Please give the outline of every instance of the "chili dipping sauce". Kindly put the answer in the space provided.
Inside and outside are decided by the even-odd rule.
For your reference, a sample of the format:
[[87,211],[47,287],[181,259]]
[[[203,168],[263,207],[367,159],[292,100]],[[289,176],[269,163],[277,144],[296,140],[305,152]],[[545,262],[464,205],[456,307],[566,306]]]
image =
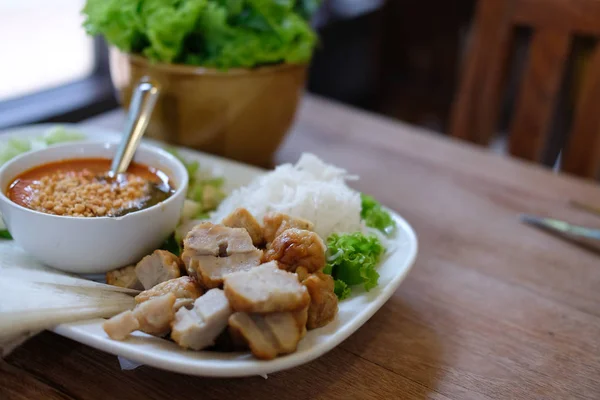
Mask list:
[[7,190],[7,196],[14,202],[24,207],[49,214],[79,217],[93,217],[118,216],[149,207],[167,199],[175,192],[172,183],[166,173],[140,163],[132,163],[126,173],[114,179],[108,179],[107,174],[110,169],[111,160],[100,158],[63,160],[45,164],[23,172],[12,181]]

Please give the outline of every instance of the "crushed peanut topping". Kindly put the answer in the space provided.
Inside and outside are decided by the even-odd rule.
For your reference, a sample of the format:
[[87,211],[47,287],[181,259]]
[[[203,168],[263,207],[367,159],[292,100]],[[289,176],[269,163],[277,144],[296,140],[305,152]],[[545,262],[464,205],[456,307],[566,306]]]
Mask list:
[[120,210],[132,207],[141,202],[146,197],[148,181],[138,176],[127,174],[123,180],[115,181],[110,181],[99,179],[89,169],[85,169],[80,172],[66,172],[58,171],[39,179],[30,186],[32,195],[29,207],[34,210],[50,214],[80,217],[91,217],[112,216]]

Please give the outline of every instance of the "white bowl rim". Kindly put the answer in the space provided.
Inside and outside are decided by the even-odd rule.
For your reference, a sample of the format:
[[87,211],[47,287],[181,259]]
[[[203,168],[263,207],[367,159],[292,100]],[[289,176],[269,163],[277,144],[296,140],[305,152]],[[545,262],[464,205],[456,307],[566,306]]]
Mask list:
[[[6,196],[4,187],[0,188],[0,201],[4,201],[9,205],[30,213],[41,215],[62,220],[66,219],[91,221],[96,220],[112,220],[116,221],[128,219],[144,214],[150,213],[154,210],[167,205],[181,195],[182,192],[187,190],[189,178],[187,169],[183,163],[176,157],[164,149],[158,146],[144,143],[140,143],[138,150],[148,151],[157,155],[167,160],[182,173],[182,182],[179,183],[174,193],[165,200],[152,206],[117,217],[104,216],[100,217],[80,217],[50,214],[28,208],[16,203]],[[118,146],[120,143],[104,140],[85,141],[66,143],[53,145],[42,149],[26,152],[15,157],[8,161],[0,167],[0,180],[8,168],[15,163],[28,157],[33,157],[44,152],[53,151],[68,148],[94,147],[105,148],[112,146]],[[20,171],[13,179],[21,173],[43,165],[35,163]],[[64,160],[75,159],[66,157]],[[176,171],[170,171],[172,174]]]

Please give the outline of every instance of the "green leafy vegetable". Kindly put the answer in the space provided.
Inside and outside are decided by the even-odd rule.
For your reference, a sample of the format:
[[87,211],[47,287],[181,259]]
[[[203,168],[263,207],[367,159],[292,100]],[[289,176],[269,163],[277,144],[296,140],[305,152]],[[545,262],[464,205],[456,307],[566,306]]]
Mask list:
[[287,62],[294,63],[308,62],[317,39],[308,21],[318,7],[321,0],[87,0],[83,13],[86,18],[84,26],[90,35],[102,34],[109,43],[126,52],[143,55],[152,61],[170,63],[181,63],[226,69],[239,67],[246,68],[267,64]]
[[365,222],[367,226],[374,228],[389,236],[396,230],[396,223],[389,213],[382,208],[381,204],[372,197],[361,193],[361,200],[362,204],[361,213],[361,217]]
[[187,171],[190,178],[195,177],[199,169],[199,162],[195,160],[193,161],[189,161],[184,158],[176,149],[172,148],[168,148],[167,151],[178,159],[183,163],[186,168]]
[[376,269],[380,259],[385,250],[376,236],[366,235],[358,232],[350,234],[332,234],[327,240],[327,263],[324,272],[332,275],[336,280],[336,294],[340,299],[344,296],[349,296],[349,286],[362,284],[367,291],[377,286],[379,275]]
[[31,150],[35,150],[47,147],[47,146],[81,140],[85,138],[84,134],[79,132],[67,129],[61,126],[56,126],[40,137],[28,138],[12,137],[4,143],[0,144],[0,165],[19,155]]
[[8,230],[4,229],[2,230],[0,230],[0,238],[5,239],[12,239],[12,235],[10,234]]
[[208,176],[201,171],[199,163],[195,160],[191,161],[186,160],[176,149],[171,148],[167,150],[180,160],[185,166],[188,172],[189,180],[188,190],[186,197],[189,203],[186,208],[193,211],[191,216],[189,212],[184,212],[186,218],[200,219],[207,217],[209,212],[215,210],[226,195],[223,189],[225,180],[221,177]]
[[165,241],[162,246],[161,248],[162,250],[166,250],[178,256],[180,256],[182,250],[181,245],[181,243],[176,239],[175,234],[171,234]]
[[351,292],[350,288],[344,281],[340,280],[335,280],[335,282],[334,291],[339,300],[343,300],[350,296]]
[[43,139],[48,146],[56,144],[77,141],[85,139],[85,135],[80,132],[66,129],[62,126],[58,126],[51,129],[43,138]]

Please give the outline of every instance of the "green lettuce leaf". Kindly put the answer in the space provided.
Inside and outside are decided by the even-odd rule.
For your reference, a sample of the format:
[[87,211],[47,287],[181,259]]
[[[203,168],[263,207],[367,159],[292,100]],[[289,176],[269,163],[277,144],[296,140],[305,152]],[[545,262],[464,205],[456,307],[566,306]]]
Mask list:
[[167,148],[166,150],[175,157],[183,163],[186,168],[187,171],[190,178],[195,177],[199,170],[199,163],[197,160],[191,161],[186,160],[175,148]]
[[58,126],[51,129],[48,133],[44,135],[43,139],[47,145],[52,145],[62,143],[66,143],[85,139],[85,135],[83,133],[76,131],[67,129],[62,126]]
[[367,226],[374,228],[389,236],[395,232],[396,228],[396,223],[389,213],[385,211],[379,202],[378,202],[372,197],[361,193],[361,201],[362,205],[361,210],[361,217],[365,222]]
[[350,296],[351,292],[350,288],[344,281],[340,280],[335,280],[334,285],[335,283],[334,290],[334,291],[339,300],[343,300]]
[[179,257],[180,255],[182,250],[181,246],[181,242],[177,240],[177,239],[174,232],[167,238],[161,247],[161,250],[165,250],[170,252],[174,254]]
[[205,218],[209,212],[215,210],[217,207],[226,196],[223,188],[225,181],[223,177],[206,177],[202,175],[199,164],[196,160],[192,161],[186,160],[175,148],[168,148],[167,150],[181,161],[187,169],[189,177],[188,190],[186,198],[194,202],[198,205],[198,209],[194,219]]
[[13,137],[9,139],[4,143],[0,144],[0,165],[1,165],[13,158],[28,151],[44,148],[51,145],[76,141],[85,139],[85,135],[83,133],[76,131],[67,129],[61,126],[56,126],[51,129],[45,134],[39,137],[31,138],[25,138]]
[[321,0],[87,0],[83,13],[85,17],[84,27],[90,35],[103,35],[109,43],[126,52],[141,54],[155,62],[182,63],[226,69],[233,68],[249,68],[262,65],[282,62],[303,63],[310,60],[317,38],[309,23],[309,19],[319,6]]
[[[332,234],[327,240],[327,263],[324,272],[332,275],[335,279],[340,281],[349,286],[362,284],[367,291],[377,286],[379,275],[376,269],[381,257],[385,250],[376,236],[370,235],[365,235],[358,232],[350,234]],[[338,292],[341,294],[345,293],[345,288],[338,284]]]
[[149,46],[144,49],[143,53],[152,60],[170,63],[180,57],[184,46],[184,41],[187,35],[193,30],[201,12],[207,7],[207,0],[188,0],[184,1],[168,0],[146,0],[141,3],[142,20],[146,23],[144,24],[145,32],[149,42]]

